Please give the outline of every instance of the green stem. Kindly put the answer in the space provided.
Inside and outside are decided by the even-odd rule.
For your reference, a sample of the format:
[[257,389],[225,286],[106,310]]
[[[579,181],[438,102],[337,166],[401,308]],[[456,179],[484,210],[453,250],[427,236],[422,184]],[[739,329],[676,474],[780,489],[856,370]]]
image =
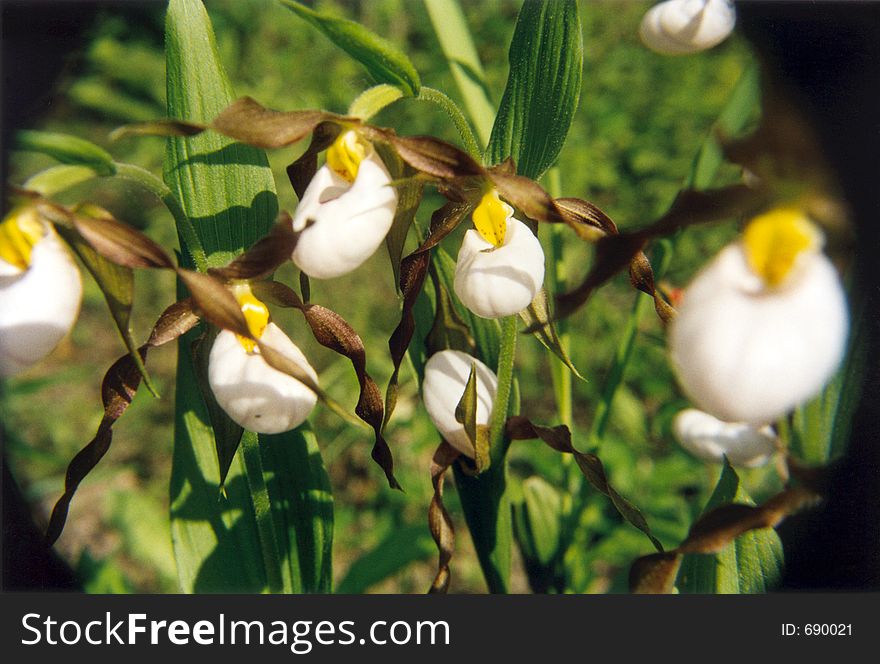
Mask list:
[[510,443],[504,434],[506,422],[510,412],[510,399],[512,391],[514,362],[516,350],[517,332],[517,316],[509,316],[501,320],[502,331],[497,374],[498,378],[498,386],[492,415],[490,423],[490,453],[492,464],[503,463]]
[[197,270],[201,272],[206,272],[208,268],[207,257],[201,242],[189,218],[168,186],[159,178],[150,172],[140,167],[126,163],[114,162],[117,176],[137,182],[157,197],[166,207],[174,219],[184,249],[188,252]]
[[400,88],[389,84],[380,84],[366,90],[357,97],[350,105],[348,111],[348,115],[359,118],[364,121],[367,121],[387,106],[400,99],[405,95]]
[[[572,389],[572,374],[566,364],[555,355],[549,354],[551,373],[559,422],[567,426],[574,435]],[[565,291],[564,265],[564,241],[566,229],[563,225],[552,224],[544,227],[549,234],[550,253],[547,273],[547,286],[552,295]],[[562,188],[559,168],[555,166],[548,170],[546,177],[548,193],[554,198],[560,197]],[[555,322],[559,345],[567,355],[570,351],[570,338],[567,318]],[[570,454],[564,457],[566,464],[574,462]]]
[[490,453],[491,463],[488,469],[475,476],[464,473],[459,465],[454,466],[456,485],[465,517],[488,589],[492,593],[508,593],[512,552],[512,522],[510,498],[507,488],[507,472],[506,455],[510,442],[503,433],[509,412],[513,387],[513,371],[517,332],[517,316],[510,316],[501,321],[502,332],[498,364],[498,385],[493,412],[490,422]]
[[418,99],[434,103],[447,113],[455,125],[462,139],[469,154],[477,159],[482,159],[482,151],[478,144],[471,127],[468,121],[454,101],[441,91],[422,85],[419,92]]
[[253,505],[269,592],[275,594],[283,591],[283,582],[281,574],[281,563],[271,508],[271,503],[264,475],[260,449],[257,433],[245,431],[240,443]]

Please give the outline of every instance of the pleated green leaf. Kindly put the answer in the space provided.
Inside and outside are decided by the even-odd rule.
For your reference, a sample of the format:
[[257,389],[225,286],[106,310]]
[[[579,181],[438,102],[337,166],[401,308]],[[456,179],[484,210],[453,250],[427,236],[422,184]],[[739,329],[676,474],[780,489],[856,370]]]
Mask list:
[[487,157],[489,163],[497,164],[512,156],[518,173],[537,180],[555,161],[565,141],[580,95],[583,61],[583,41],[577,5],[574,0],[557,0],[550,2],[538,0],[525,0],[519,14],[509,52],[510,72],[488,146]]
[[[179,198],[204,246],[210,267],[222,266],[269,231],[277,215],[278,207],[274,184],[265,154],[258,149],[240,144],[215,132],[208,131],[189,138],[173,137],[168,140],[163,178]],[[213,31],[202,3],[194,0],[172,0],[169,5],[166,27],[166,63],[168,114],[173,119],[209,123],[236,99],[235,94],[219,60]]]
[[337,46],[347,53],[364,67],[375,83],[386,83],[397,86],[407,95],[414,96],[418,94],[420,86],[420,77],[408,57],[392,43],[369,30],[360,24],[350,20],[338,18],[314,10],[294,0],[280,0],[282,4],[317,28]]
[[[332,540],[332,506],[327,479],[313,435],[305,429],[270,437],[244,433],[245,444],[229,460],[222,495],[217,449],[224,449],[224,457],[235,449],[235,440],[215,442],[215,434],[198,382],[191,348],[202,332],[198,328],[184,337],[179,345],[174,449],[170,492],[173,545],[183,592],[329,591],[330,587],[330,544]],[[197,136],[169,138],[164,176],[204,246],[211,266],[222,266],[268,231],[278,213],[274,184],[265,154],[210,131]],[[199,0],[170,0],[166,24],[167,86],[169,117],[207,124],[236,98],[219,59],[209,18]],[[228,426],[221,435],[235,435]]]
[[[746,532],[738,537],[717,554],[686,554],[682,561],[676,585],[682,593],[739,594],[761,593],[773,590],[781,580],[783,561],[782,543],[774,530],[765,528]],[[725,463],[720,479],[704,510],[704,514],[719,506],[734,503],[755,505],[741,485],[740,479],[729,463]]]

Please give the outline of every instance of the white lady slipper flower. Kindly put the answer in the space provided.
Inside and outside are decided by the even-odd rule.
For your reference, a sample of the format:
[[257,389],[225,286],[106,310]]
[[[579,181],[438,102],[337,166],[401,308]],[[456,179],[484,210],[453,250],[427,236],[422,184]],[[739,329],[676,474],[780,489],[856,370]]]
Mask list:
[[398,202],[397,190],[391,185],[391,176],[371,144],[352,129],[341,134],[327,152],[326,164],[318,170],[305,191],[293,218],[293,230],[301,233],[297,245],[292,254],[292,260],[303,272],[312,277],[324,279],[337,277],[353,271],[367,260],[381,244],[391,227]]
[[730,35],[736,22],[736,12],[730,0],[667,0],[652,7],[645,15],[641,23],[639,32],[642,42],[650,49],[665,55],[688,54],[708,49],[718,44]]
[[22,372],[48,355],[71,329],[78,315],[82,298],[82,283],[80,273],[70,253],[51,225],[41,220],[33,207],[23,207],[12,211],[0,224],[0,376],[11,376]]
[[832,262],[821,252],[822,232],[796,208],[779,208],[755,218],[747,227],[741,240],[726,246],[683,292],[681,306],[668,331],[671,359],[685,393],[701,409],[727,422],[770,423],[818,393],[831,377],[843,358],[848,330],[848,312],[842,284]]
[[476,315],[485,318],[500,318],[515,314],[529,306],[543,283],[545,266],[543,250],[537,238],[525,224],[513,217],[513,209],[499,199],[497,191],[493,189],[485,194],[473,214],[474,229],[466,231],[457,259],[453,288],[461,301]]
[[732,465],[750,468],[758,467],[766,464],[778,449],[778,438],[769,424],[762,426],[745,423],[736,423],[724,422],[705,412],[695,409],[686,409],[677,414],[673,422],[673,432],[682,446],[693,455],[706,461],[721,463],[726,456]]
[[479,360],[463,352],[455,350],[443,350],[431,356],[425,365],[422,392],[424,404],[431,420],[446,441],[462,453],[469,457],[474,458],[474,448],[463,425],[456,420],[455,411],[464,393],[472,367],[476,367],[476,388],[477,396],[476,425],[488,425],[492,413],[498,382],[496,374]]
[[[268,365],[253,341],[239,336],[227,329],[218,334],[209,356],[208,378],[211,389],[219,404],[232,420],[244,428],[257,433],[272,434],[291,430],[304,422],[316,404],[317,398],[315,393],[298,380]],[[253,336],[299,365],[317,383],[317,375],[301,351],[282,330],[269,320],[269,314],[265,304],[254,297],[247,284],[232,287]]]

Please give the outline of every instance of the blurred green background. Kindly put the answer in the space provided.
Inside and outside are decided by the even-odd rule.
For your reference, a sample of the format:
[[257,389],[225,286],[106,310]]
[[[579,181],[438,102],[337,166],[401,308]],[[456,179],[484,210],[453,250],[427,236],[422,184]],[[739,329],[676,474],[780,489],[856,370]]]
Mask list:
[[[623,228],[644,225],[663,212],[683,183],[695,154],[752,56],[738,36],[698,56],[663,57],[646,50],[637,39],[637,26],[650,2],[582,2],[585,66],[581,102],[559,163],[563,194],[593,200]],[[175,352],[170,346],[150,355],[151,371],[163,397],[155,399],[144,389],[117,427],[112,449],[79,490],[58,548],[92,592],[177,592],[176,574],[169,533],[168,492],[171,457]],[[402,374],[401,397],[387,433],[405,493],[391,491],[369,456],[371,437],[319,408],[313,419],[333,487],[336,511],[334,579],[342,592],[424,592],[436,570],[436,552],[427,527],[430,457],[439,440],[419,403],[415,378],[407,367]],[[91,437],[101,418],[99,387],[103,371],[124,351],[96,285],[87,279],[83,311],[73,333],[44,363],[8,382],[0,400],[9,463],[41,523],[62,491],[65,465]],[[160,173],[164,149],[161,138],[127,138],[111,144],[107,133],[121,124],[164,117],[163,4],[155,3],[128,12],[124,6],[101,11],[80,51],[72,53],[47,116],[35,119],[32,127],[80,135],[108,148],[118,158]],[[600,454],[618,491],[640,507],[663,545],[677,545],[705,502],[719,472],[681,451],[670,437],[670,418],[685,405],[667,366],[662,329],[654,318],[646,318]],[[361,67],[291,12],[268,0],[207,0],[221,55],[238,95],[250,95],[273,109],[323,108],[340,113],[370,83]],[[386,343],[400,316],[387,256],[381,249],[359,272],[328,282],[312,281],[312,299],[335,309],[357,329],[367,345],[369,371],[383,388],[392,370]],[[571,319],[572,359],[587,381],[575,381],[575,446],[588,427],[636,294],[622,274]],[[630,561],[653,550],[647,538],[620,519],[605,497],[594,494],[580,518],[576,543],[565,556],[574,592],[624,591]],[[318,1],[316,6],[359,21],[404,48],[426,83],[460,99],[422,3],[416,0]],[[507,74],[507,50],[520,3],[498,0],[461,3],[486,70],[493,103],[499,102]],[[172,218],[148,196],[127,183],[104,180],[69,191],[64,201],[93,200],[168,247],[176,244]],[[517,359],[524,414],[543,424],[556,423],[548,353],[532,338],[522,338]],[[353,409],[358,385],[347,361],[314,343],[300,316],[279,312],[276,318],[311,359],[327,392]],[[404,134],[431,134],[458,143],[453,126],[437,108],[409,99],[384,110],[373,121]],[[736,231],[730,224],[690,230],[678,243],[668,282],[678,287]],[[140,339],[174,295],[173,274],[139,272],[133,326]],[[446,501],[458,531],[451,592],[486,591],[450,480]],[[514,446],[510,464],[515,478],[542,477],[554,497],[562,479],[562,457],[534,442]],[[297,201],[283,170],[303,147],[270,153],[282,208],[293,210]],[[567,283],[575,284],[589,270],[591,251],[571,237],[565,245]],[[772,468],[742,473],[749,491],[758,501],[779,485]],[[15,153],[10,180],[19,183],[52,161],[32,154]],[[513,591],[530,591],[518,558],[514,565]],[[440,198],[433,194],[424,202],[417,219],[424,226]],[[290,283],[296,272],[287,266],[279,276]],[[445,241],[454,256],[460,235]],[[721,179],[737,177],[732,168]]]

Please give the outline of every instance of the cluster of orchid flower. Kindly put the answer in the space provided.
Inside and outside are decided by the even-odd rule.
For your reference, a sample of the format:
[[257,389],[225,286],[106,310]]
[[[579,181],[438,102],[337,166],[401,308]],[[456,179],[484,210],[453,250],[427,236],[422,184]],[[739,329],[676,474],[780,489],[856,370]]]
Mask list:
[[[800,206],[780,206],[758,216],[748,223],[741,238],[722,250],[684,290],[680,306],[667,331],[671,361],[685,393],[702,411],[688,409],[677,416],[674,429],[683,446],[701,458],[750,466],[766,462],[780,445],[769,425],[820,391],[843,359],[849,316],[837,271],[822,251],[822,234]],[[344,126],[327,150],[325,165],[315,171],[289,224],[297,239],[290,258],[305,275],[320,279],[336,278],[360,267],[382,244],[392,225],[398,206],[396,183],[370,138],[371,134]],[[73,326],[83,290],[78,268],[51,225],[28,204],[15,208],[0,225],[0,375],[16,375],[45,357]],[[317,375],[299,348],[271,321],[267,307],[246,281],[228,284],[246,321],[250,339],[226,328],[217,335],[210,354],[208,381],[218,403],[235,423],[257,433],[275,433],[295,428],[307,419],[317,401]],[[483,178],[477,198],[471,204],[473,228],[466,231],[455,265],[454,290],[460,302],[479,317],[498,319],[514,315],[530,305],[543,286],[545,257],[535,233],[516,216],[490,178]],[[456,412],[471,376],[476,378],[476,424],[489,424],[499,378],[483,362],[459,350],[441,350],[427,360],[422,387],[425,409],[444,439],[461,453],[474,458],[474,444]],[[640,33],[645,44],[664,53],[689,53],[719,43],[732,29],[735,17],[727,0],[668,0],[648,11]],[[260,351],[264,345],[276,350],[310,379],[312,386],[268,364]]]
[[[290,258],[309,277],[327,279],[350,273],[364,263],[383,242],[392,225],[399,200],[390,173],[371,143],[354,130],[342,131],[327,151],[325,165],[314,174],[290,223],[297,239]],[[78,314],[83,287],[78,269],[52,224],[40,217],[35,206],[26,204],[12,211],[0,226],[0,293],[0,369],[5,377],[19,373],[44,358],[70,330]],[[317,375],[299,348],[271,321],[267,305],[257,298],[247,281],[229,284],[253,338],[246,338],[228,329],[221,330],[212,345],[207,379],[220,407],[240,426],[259,433],[277,433],[298,427],[309,415],[318,400],[315,392],[296,378],[266,364],[254,339],[268,345],[297,365],[317,384]],[[539,241],[527,226],[513,217],[513,209],[500,200],[495,189],[488,189],[473,211],[475,230],[467,231],[459,256],[454,287],[463,303],[479,316],[497,318],[514,314],[529,305],[544,280],[544,257]]]

